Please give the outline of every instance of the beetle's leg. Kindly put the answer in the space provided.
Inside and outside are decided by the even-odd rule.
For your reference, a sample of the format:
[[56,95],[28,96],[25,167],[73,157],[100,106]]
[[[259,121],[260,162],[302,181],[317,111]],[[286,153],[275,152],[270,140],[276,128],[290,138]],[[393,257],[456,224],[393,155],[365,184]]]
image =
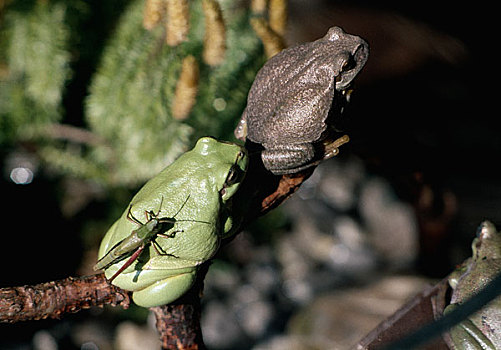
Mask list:
[[164,197],[162,195],[160,205],[156,213],[151,210],[145,211],[145,213],[147,221],[149,221],[154,218],[157,218],[161,210],[163,202]]
[[143,245],[139,247],[119,269],[108,281],[111,283],[114,279],[128,267],[136,260],[144,249],[145,247],[144,243]]
[[156,214],[155,213],[155,217],[159,217],[158,216],[161,210],[163,203],[164,198],[162,195],[160,205]]
[[172,254],[167,253],[156,241],[153,241],[152,244],[156,251],[158,255],[163,256],[168,256],[176,258],[178,258],[178,257]]
[[174,214],[173,218],[175,218],[183,208],[189,199],[191,194],[188,194],[187,198],[186,199],[181,206],[178,211]]
[[174,238],[176,234],[176,233],[180,232],[184,232],[184,230],[176,230],[168,234],[162,233],[157,233],[158,236],[161,236],[165,238]]
[[149,221],[154,218],[157,218],[161,210],[163,202],[164,197],[162,195],[160,205],[157,212],[156,213],[151,210],[147,210],[143,211],[145,212],[146,220]]
[[131,211],[132,205],[132,203],[129,207],[129,209],[127,215],[127,219],[139,225],[143,225],[142,224],[139,220],[134,217]]

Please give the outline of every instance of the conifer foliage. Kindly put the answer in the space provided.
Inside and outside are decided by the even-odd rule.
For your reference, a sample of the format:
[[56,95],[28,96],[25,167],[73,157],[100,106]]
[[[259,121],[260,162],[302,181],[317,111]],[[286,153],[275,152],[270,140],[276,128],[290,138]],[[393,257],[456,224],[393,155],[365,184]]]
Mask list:
[[[208,135],[227,140],[232,140],[232,131],[245,105],[247,93],[255,75],[266,59],[259,33],[252,22],[258,18],[266,23],[267,15],[255,12],[238,0],[130,0],[126,6],[102,6],[97,2],[39,0],[19,2],[0,0],[0,145],[12,145],[22,140],[36,146],[36,153],[46,164],[62,173],[98,182],[105,186],[137,186],[153,176],[194,144],[200,136]],[[85,56],[79,46],[93,30],[83,30],[79,16],[92,17],[95,6],[121,12],[105,39],[103,48],[94,50],[97,56],[87,61],[96,62],[81,100],[81,120],[76,121],[66,97],[71,95],[72,79],[78,75],[79,59]]]

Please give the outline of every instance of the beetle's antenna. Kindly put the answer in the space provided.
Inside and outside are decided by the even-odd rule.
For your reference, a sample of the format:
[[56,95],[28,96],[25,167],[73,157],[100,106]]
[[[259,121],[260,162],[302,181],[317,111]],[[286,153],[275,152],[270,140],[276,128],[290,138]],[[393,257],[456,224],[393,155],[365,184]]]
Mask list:
[[164,196],[162,196],[161,199],[160,205],[158,210],[156,214],[155,213],[155,217],[156,215],[157,217],[160,212],[163,204]]
[[189,194],[186,199],[183,203],[181,207],[179,209],[174,215],[172,218],[175,218],[184,207],[191,195],[192,194]]
[[[210,222],[198,220],[188,219],[179,219],[181,220],[176,220],[177,222],[182,221],[188,221],[202,223],[209,224],[213,224]],[[172,218],[175,218],[183,208],[187,202],[190,197],[190,195],[188,195],[186,199],[182,205]]]

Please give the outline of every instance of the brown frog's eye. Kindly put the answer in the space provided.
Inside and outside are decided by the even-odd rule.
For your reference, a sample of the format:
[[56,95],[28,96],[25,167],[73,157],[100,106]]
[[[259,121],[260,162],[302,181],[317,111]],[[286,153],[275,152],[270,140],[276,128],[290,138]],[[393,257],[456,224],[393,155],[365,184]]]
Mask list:
[[355,68],[357,64],[355,60],[353,55],[349,55],[342,65],[341,70],[341,72],[346,72]]

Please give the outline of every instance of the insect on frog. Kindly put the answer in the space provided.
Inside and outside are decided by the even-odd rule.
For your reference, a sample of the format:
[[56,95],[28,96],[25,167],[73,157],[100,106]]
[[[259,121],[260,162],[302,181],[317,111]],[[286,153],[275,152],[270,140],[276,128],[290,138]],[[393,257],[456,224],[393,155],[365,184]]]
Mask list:
[[[234,234],[238,228],[242,218],[234,212],[232,201],[233,196],[238,190],[247,170],[248,157],[244,148],[236,144],[221,142],[209,137],[205,137],[198,140],[194,148],[184,154],[145,184],[132,199],[128,207],[110,228],[101,242],[97,267],[105,269],[105,275],[116,286],[133,292],[132,297],[135,303],[144,307],[151,307],[171,303],[189,290],[194,283],[199,266],[214,256],[220,245],[221,240]],[[146,212],[147,221],[142,223],[135,219]]]
[[121,273],[136,260],[143,251],[147,245],[151,243],[159,255],[171,255],[164,251],[156,241],[157,236],[168,238],[174,238],[176,233],[181,231],[172,231],[168,234],[162,233],[171,229],[176,222],[176,216],[189,199],[189,196],[179,210],[172,218],[163,217],[158,219],[158,215],[163,202],[163,197],[157,213],[151,211],[145,211],[145,215],[147,220],[144,224],[134,217],[131,211],[133,205],[130,205],[127,215],[127,219],[139,225],[139,228],[133,230],[130,235],[119,242],[106,253],[94,266],[94,270],[106,269],[112,265],[130,256],[130,257],[113,276],[108,279],[110,283]]

